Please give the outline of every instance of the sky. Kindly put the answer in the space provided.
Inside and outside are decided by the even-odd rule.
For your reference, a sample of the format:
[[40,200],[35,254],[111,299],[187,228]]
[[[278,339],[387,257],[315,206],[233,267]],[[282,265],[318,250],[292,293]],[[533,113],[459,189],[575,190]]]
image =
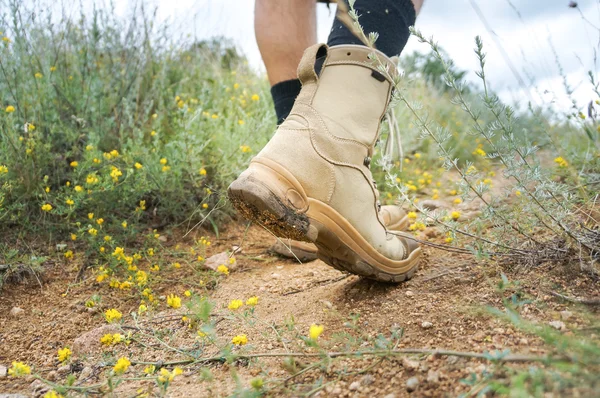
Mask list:
[[[588,71],[599,71],[594,59],[600,43],[600,0],[578,0],[578,8],[569,8],[569,0],[426,0],[415,25],[427,37],[432,36],[454,61],[458,68],[468,71],[467,80],[478,81],[474,71],[479,67],[473,50],[475,35],[481,35],[487,55],[487,74],[492,88],[506,101],[523,104],[530,100],[537,105],[548,104],[567,111],[571,103],[564,86],[564,80],[559,71],[561,67],[581,111],[596,97],[589,82]],[[254,37],[253,20],[254,0],[152,0],[147,2],[157,6],[159,19],[170,21],[179,33],[198,39],[220,36],[229,37],[248,58],[251,65],[260,71],[264,71]],[[334,8],[330,12],[324,4],[318,4],[318,40],[325,42],[334,16]],[[413,36],[403,53],[415,51],[428,52],[428,45],[420,43]],[[117,11],[125,15],[132,0],[117,1]]]

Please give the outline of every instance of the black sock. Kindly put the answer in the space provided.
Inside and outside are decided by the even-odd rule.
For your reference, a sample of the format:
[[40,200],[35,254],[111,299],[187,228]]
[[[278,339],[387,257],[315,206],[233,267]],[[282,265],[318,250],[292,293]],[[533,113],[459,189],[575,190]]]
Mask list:
[[271,87],[271,92],[277,117],[277,125],[281,124],[289,114],[301,89],[301,84],[299,79],[293,79],[280,82]]
[[[354,7],[359,16],[359,21],[367,37],[370,32],[376,32],[380,35],[375,43],[375,47],[390,57],[399,55],[405,46],[410,35],[409,28],[416,22],[416,14],[414,6],[411,0],[356,0]],[[364,44],[343,24],[336,17],[327,43],[329,46],[349,44]],[[349,0],[344,0],[347,5]]]

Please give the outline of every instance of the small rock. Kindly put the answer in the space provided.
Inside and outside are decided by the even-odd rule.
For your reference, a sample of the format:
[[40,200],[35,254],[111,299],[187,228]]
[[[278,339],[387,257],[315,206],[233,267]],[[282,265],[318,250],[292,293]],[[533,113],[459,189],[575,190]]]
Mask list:
[[548,323],[550,324],[549,325],[557,330],[561,331],[566,329],[566,326],[564,322],[560,321],[552,321]]
[[563,321],[565,321],[569,319],[573,316],[573,313],[571,311],[565,310],[560,312],[560,316]]
[[51,371],[46,375],[46,379],[50,381],[56,381],[58,377],[58,375],[57,371]]
[[63,365],[58,368],[56,372],[57,372],[58,375],[63,376],[64,376],[70,373],[71,367],[70,369],[70,365]]
[[78,379],[79,382],[82,382],[89,378],[92,374],[93,373],[93,369],[91,367],[87,366],[81,370],[81,371],[80,375]]
[[101,348],[100,338],[106,334],[112,334],[119,333],[119,327],[112,325],[102,325],[74,339],[72,349],[74,354],[78,356],[83,356],[100,350]]
[[34,395],[41,395],[45,393],[50,390],[50,387],[45,384],[41,381],[37,379],[30,384],[30,388]]
[[21,308],[17,307],[13,307],[10,311],[10,315],[13,317],[17,318],[21,317],[24,313],[24,310]]
[[405,357],[402,360],[402,365],[405,369],[410,370],[414,370],[418,369],[420,364],[419,361],[409,359]]
[[427,382],[430,383],[435,384],[439,383],[439,381],[440,375],[438,371],[435,371],[432,369],[428,371],[427,376]]
[[360,387],[360,382],[356,381],[350,384],[349,389],[351,391],[355,391],[359,389]]
[[238,254],[242,253],[242,248],[239,246],[238,245],[234,245],[233,247],[232,245],[232,253],[234,254]]
[[220,265],[224,265],[228,267],[230,271],[237,269],[238,265],[236,259],[232,256],[230,257],[229,253],[225,252],[221,252],[210,257],[205,260],[204,266],[209,269],[216,271]]
[[424,200],[420,203],[423,208],[427,210],[431,211],[439,209],[450,209],[450,206],[442,201],[438,200],[429,199],[425,200]]
[[371,384],[375,381],[375,379],[372,375],[368,374],[361,379],[361,385],[363,385],[367,386]]
[[169,240],[168,239],[166,236],[162,235],[160,235],[158,239],[161,242],[165,243]]
[[405,296],[409,297],[413,297],[414,295],[415,294],[411,291],[409,290],[405,292]]
[[428,321],[424,321],[423,323],[422,321],[421,327],[424,329],[429,329],[433,327],[433,323],[432,323]]
[[416,377],[412,377],[408,379],[406,383],[406,388],[408,392],[412,392],[416,390],[419,384],[419,379]]
[[0,378],[3,378],[7,376],[7,367],[3,365],[0,365]]
[[530,344],[529,343],[528,339],[524,338],[520,338],[519,340],[519,344],[522,345],[526,346]]
[[459,357],[452,355],[451,355],[447,357],[446,361],[449,365],[453,365],[457,363],[459,361]]

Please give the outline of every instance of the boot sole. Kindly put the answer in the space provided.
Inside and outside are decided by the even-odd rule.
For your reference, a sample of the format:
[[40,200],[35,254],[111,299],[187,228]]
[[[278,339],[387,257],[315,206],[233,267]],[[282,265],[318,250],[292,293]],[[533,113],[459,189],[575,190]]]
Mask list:
[[380,281],[389,282],[401,282],[413,277],[418,267],[422,253],[420,247],[410,253],[407,259],[399,261],[390,260],[375,250],[348,221],[335,210],[323,202],[307,197],[301,185],[288,171],[278,164],[268,159],[260,158],[253,161],[249,169],[229,186],[228,195],[233,205],[244,217],[265,227],[279,237],[314,243],[318,249],[318,257],[327,264],[337,269]]

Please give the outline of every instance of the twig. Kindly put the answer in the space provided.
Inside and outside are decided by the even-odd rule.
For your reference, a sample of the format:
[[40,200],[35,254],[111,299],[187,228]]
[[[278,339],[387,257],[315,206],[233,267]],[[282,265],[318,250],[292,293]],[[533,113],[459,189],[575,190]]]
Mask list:
[[[403,349],[362,351],[352,351],[313,353],[292,352],[288,353],[283,352],[248,354],[235,354],[230,358],[222,355],[203,358],[183,360],[168,362],[162,362],[132,361],[132,364],[163,366],[185,365],[186,364],[216,362],[224,362],[229,359],[247,359],[270,357],[304,357],[308,358],[321,357],[326,357],[330,358],[343,357],[380,356],[402,356],[412,354],[430,355],[439,356],[452,356],[474,358],[494,362],[501,362],[505,363],[512,362],[516,363],[537,362],[551,363],[552,362],[567,362],[572,363],[577,362],[576,359],[562,356],[558,357],[542,356],[536,356],[513,354],[495,357],[485,353],[465,352],[460,351],[429,349],[408,348]],[[592,363],[600,365],[600,361]]]
[[587,305],[593,305],[591,306],[600,305],[600,299],[583,299],[572,297],[566,296],[553,291],[551,291],[550,294],[556,297],[560,298],[569,302]]
[[340,277],[331,279],[323,280],[315,282],[306,288],[304,289],[298,289],[286,292],[281,295],[285,296],[295,294],[302,292],[321,286],[328,284],[335,283],[339,281],[343,280],[351,276],[350,274],[345,274]]

